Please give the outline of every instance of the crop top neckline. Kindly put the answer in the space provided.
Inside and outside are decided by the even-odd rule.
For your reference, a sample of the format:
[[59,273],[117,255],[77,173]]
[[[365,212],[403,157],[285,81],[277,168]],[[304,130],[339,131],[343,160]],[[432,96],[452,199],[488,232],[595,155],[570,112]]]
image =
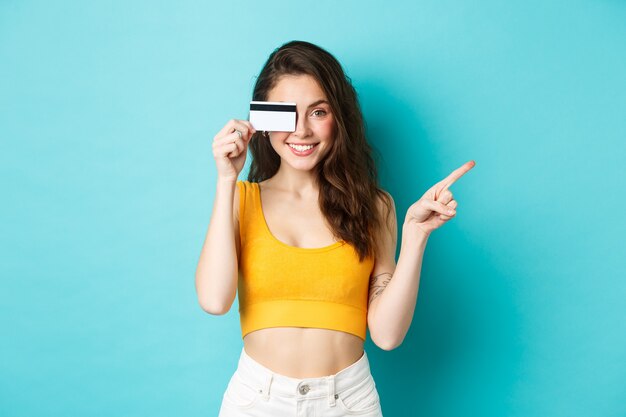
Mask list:
[[273,241],[282,246],[294,251],[305,253],[316,253],[328,251],[344,245],[346,243],[343,239],[332,244],[326,246],[315,248],[303,248],[290,245],[283,242],[274,236],[270,230],[266,220],[262,205],[260,186],[257,182],[250,182],[256,189],[256,197],[259,209],[261,221],[267,234],[271,237]]

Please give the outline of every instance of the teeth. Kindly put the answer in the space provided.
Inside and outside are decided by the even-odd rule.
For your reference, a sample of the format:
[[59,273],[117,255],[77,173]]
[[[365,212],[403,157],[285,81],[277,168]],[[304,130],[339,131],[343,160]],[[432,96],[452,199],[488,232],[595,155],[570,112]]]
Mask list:
[[314,146],[315,145],[301,146],[299,145],[287,144],[291,147],[299,151],[305,151],[313,148]]

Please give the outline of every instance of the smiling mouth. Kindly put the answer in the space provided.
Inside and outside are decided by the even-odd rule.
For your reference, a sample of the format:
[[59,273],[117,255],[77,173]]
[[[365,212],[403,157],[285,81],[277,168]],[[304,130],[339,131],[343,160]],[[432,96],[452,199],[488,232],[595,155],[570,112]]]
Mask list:
[[300,146],[292,144],[287,143],[286,146],[288,146],[295,155],[302,156],[307,156],[311,154],[319,143],[313,144],[306,146]]

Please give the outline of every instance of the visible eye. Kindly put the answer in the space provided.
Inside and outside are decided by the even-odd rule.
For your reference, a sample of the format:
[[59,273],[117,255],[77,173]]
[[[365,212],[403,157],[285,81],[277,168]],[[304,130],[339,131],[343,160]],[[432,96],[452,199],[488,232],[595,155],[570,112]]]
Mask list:
[[317,116],[323,116],[327,114],[325,110],[319,109],[317,109],[313,111],[313,114]]

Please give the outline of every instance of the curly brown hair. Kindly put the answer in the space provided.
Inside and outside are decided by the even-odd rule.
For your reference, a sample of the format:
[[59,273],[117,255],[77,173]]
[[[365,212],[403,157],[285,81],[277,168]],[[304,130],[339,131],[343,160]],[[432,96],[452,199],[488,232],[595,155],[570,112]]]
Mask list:
[[[393,206],[391,196],[379,187],[377,168],[372,155],[373,149],[366,139],[365,124],[355,89],[337,59],[327,51],[309,42],[295,40],[286,43],[274,50],[270,55],[257,78],[253,91],[253,101],[267,101],[267,96],[282,75],[308,75],[315,78],[326,95],[336,123],[335,139],[325,159],[315,166],[319,188],[319,205],[334,234],[353,246],[361,262],[366,257],[373,257],[376,243],[376,232],[383,222],[382,213],[378,208],[377,201],[384,202],[388,216]],[[277,173],[280,165],[280,157],[259,130],[252,137],[249,144],[252,160],[248,176],[249,182],[260,182],[272,177]]]

